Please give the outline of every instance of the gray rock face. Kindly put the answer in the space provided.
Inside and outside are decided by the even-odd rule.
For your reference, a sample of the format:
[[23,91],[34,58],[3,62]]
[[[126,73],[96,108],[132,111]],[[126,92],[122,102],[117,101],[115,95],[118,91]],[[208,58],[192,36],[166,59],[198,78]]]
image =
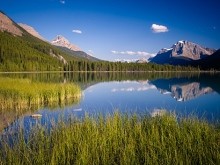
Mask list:
[[197,60],[202,59],[213,54],[215,51],[214,49],[206,48],[194,43],[187,41],[178,41],[178,42],[168,49],[166,48],[161,49],[158,53],[151,61],[152,62],[160,64],[166,64],[164,63],[173,64],[181,64],[181,62],[186,61]]
[[67,62],[64,58],[64,57],[58,54],[57,55],[53,53],[52,49],[50,49],[50,56],[55,57],[53,58],[57,58],[57,59],[65,64],[67,64]]
[[79,48],[76,46],[70,43],[67,39],[60,35],[59,35],[53,40],[52,40],[51,44],[55,45],[56,46],[66,47],[67,48],[74,51],[81,51],[80,48]]
[[185,41],[178,41],[177,43],[172,46],[172,50],[171,57],[176,57],[183,56],[189,58],[193,60],[198,60],[204,58],[205,56],[212,55],[215,51],[215,50],[207,48],[205,48],[197,44],[191,42]]

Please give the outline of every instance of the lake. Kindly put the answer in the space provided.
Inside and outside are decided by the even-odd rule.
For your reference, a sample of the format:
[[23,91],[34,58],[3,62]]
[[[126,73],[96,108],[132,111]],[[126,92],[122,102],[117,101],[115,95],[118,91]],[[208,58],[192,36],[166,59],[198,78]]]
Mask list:
[[[158,112],[163,111],[172,112],[180,116],[189,115],[198,116],[198,118],[203,118],[211,122],[217,122],[220,118],[220,74],[216,73],[163,73],[103,73],[84,73],[75,72],[71,73],[67,73],[21,74],[1,74],[2,77],[21,78],[26,78],[41,82],[57,82],[62,83],[71,82],[76,83],[82,88],[82,96],[80,101],[68,104],[64,106],[42,107],[32,110],[23,111],[19,114],[12,111],[2,109],[0,114],[2,129],[4,126],[5,132],[15,132],[19,125],[21,125],[28,131],[35,123],[46,125],[49,127],[58,121],[61,116],[67,119],[71,116],[82,117],[86,114],[91,115],[97,115],[101,114],[105,115],[112,114],[115,110],[122,113],[135,114],[152,115]],[[37,112],[43,116],[40,118],[33,118],[29,116]]]

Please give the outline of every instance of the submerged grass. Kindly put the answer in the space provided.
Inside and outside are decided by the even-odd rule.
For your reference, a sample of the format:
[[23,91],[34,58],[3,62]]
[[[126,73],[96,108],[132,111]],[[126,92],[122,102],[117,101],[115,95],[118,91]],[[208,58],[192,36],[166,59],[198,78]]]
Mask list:
[[80,89],[78,86],[72,83],[51,83],[35,82],[31,81],[33,80],[25,79],[0,78],[0,109],[3,110],[7,108],[13,108],[20,109],[29,107],[33,105],[52,105],[55,101],[57,105],[58,105],[70,100],[76,100],[80,98],[80,93],[81,95]]
[[98,118],[86,117],[83,119],[71,119],[69,123],[60,122],[57,127],[55,127],[48,133],[43,126],[31,130],[28,140],[24,140],[23,133],[24,129],[19,131],[19,140],[11,147],[1,139],[0,164],[88,164],[220,164],[220,129],[204,121],[192,118],[183,118],[177,121],[174,115],[169,115],[153,117],[144,116],[140,117],[135,115],[130,116],[126,115],[122,115],[116,112],[114,115],[106,117],[99,116]]

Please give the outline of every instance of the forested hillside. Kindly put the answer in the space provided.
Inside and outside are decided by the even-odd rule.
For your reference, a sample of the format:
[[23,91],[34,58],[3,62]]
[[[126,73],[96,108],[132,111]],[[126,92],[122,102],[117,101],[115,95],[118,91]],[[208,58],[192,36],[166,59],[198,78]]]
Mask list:
[[[65,47],[57,46],[57,48],[58,48],[65,53],[68,54],[69,57],[72,57],[87,61],[92,61],[96,62],[97,61],[101,61],[101,60],[90,55],[82,51],[74,51],[69,49]],[[68,60],[68,57],[67,58]]]
[[28,34],[26,34],[22,36],[15,36],[7,32],[0,32],[0,71],[54,71],[63,70],[64,64],[67,63],[66,60],[76,60],[77,58],[68,55],[57,48],[51,45]]

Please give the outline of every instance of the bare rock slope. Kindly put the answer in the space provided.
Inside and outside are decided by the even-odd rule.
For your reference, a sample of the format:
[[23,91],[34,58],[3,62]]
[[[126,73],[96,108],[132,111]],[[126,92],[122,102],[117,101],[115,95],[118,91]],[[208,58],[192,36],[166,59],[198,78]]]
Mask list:
[[10,18],[5,15],[4,13],[0,12],[0,31],[6,31],[17,36],[22,36],[23,33]]
[[17,24],[22,27],[24,29],[29,33],[34,36],[42,40],[46,41],[46,39],[45,39],[32,27],[26,24],[20,23]]

